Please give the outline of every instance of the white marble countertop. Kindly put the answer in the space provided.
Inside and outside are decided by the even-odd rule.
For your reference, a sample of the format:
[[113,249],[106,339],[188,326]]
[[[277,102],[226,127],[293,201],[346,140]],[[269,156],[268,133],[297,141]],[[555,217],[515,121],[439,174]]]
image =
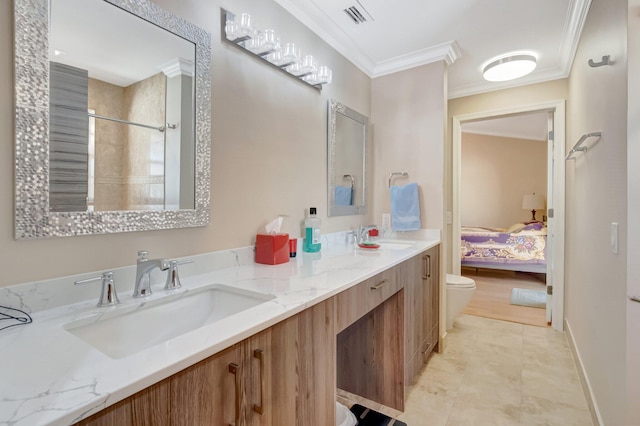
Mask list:
[[[96,308],[99,285],[83,292],[91,295],[91,299],[64,305],[62,301],[52,302],[51,285],[45,289],[44,283],[33,283],[0,289],[0,305],[22,308],[30,312],[34,323],[0,330],[0,425],[61,425],[72,424],[256,333],[261,331],[370,277],[438,244],[438,231],[423,233],[423,238],[407,248],[365,251],[345,242],[345,233],[330,241],[323,238],[323,251],[315,254],[298,252],[298,256],[287,263],[271,266],[252,263],[252,248],[210,253],[195,257],[195,266],[185,265],[182,274],[183,291],[189,291],[208,284],[215,283],[272,295],[273,299],[214,323],[195,329],[163,343],[119,359],[113,359],[64,329],[64,325],[75,320],[141,304],[141,300],[132,298],[128,289],[118,287],[121,305],[108,308]],[[85,278],[86,275],[55,280],[57,286],[74,295],[73,280]],[[117,283],[131,277],[134,266],[115,271]],[[159,283],[147,301],[167,296]]]

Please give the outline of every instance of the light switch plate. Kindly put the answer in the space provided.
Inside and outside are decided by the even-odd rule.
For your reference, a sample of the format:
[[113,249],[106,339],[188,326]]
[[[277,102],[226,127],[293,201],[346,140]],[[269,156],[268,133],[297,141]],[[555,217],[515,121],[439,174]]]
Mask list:
[[619,227],[618,223],[612,221],[611,226],[611,249],[614,254],[618,254],[619,250],[618,243],[618,231]]

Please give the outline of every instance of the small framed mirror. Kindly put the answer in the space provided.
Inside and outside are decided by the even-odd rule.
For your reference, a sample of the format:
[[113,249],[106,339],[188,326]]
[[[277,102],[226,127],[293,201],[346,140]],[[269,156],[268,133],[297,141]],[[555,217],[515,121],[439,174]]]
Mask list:
[[330,99],[328,105],[328,192],[329,216],[357,215],[366,213],[367,143],[367,136],[368,118],[339,102]]
[[17,239],[153,230],[208,225],[210,212],[210,34],[146,0],[15,0],[16,149],[15,234]]

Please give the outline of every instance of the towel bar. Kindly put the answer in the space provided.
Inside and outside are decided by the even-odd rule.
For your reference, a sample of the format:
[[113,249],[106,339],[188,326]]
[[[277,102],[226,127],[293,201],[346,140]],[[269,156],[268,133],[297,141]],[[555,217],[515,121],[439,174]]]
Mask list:
[[394,176],[398,175],[399,176],[408,177],[408,172],[393,172],[389,175],[388,182],[388,188],[391,188],[391,181],[393,177]]
[[569,152],[565,158],[565,160],[572,159],[573,154],[577,152],[586,152],[589,148],[580,146],[589,138],[600,138],[602,134],[601,132],[593,132],[589,133],[582,135],[582,136]]

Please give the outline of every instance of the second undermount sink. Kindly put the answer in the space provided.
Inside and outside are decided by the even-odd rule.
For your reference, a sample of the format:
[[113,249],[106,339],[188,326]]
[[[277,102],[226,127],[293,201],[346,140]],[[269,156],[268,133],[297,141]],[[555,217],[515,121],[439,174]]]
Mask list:
[[387,239],[383,240],[378,240],[376,243],[380,245],[380,249],[398,250],[405,249],[413,247],[416,243],[416,241],[410,240],[392,240]]
[[64,325],[66,330],[112,358],[119,359],[164,342],[201,327],[223,319],[271,300],[273,296],[218,284],[208,286],[169,296],[150,302],[133,310],[125,308],[120,312],[109,313],[73,321]]

